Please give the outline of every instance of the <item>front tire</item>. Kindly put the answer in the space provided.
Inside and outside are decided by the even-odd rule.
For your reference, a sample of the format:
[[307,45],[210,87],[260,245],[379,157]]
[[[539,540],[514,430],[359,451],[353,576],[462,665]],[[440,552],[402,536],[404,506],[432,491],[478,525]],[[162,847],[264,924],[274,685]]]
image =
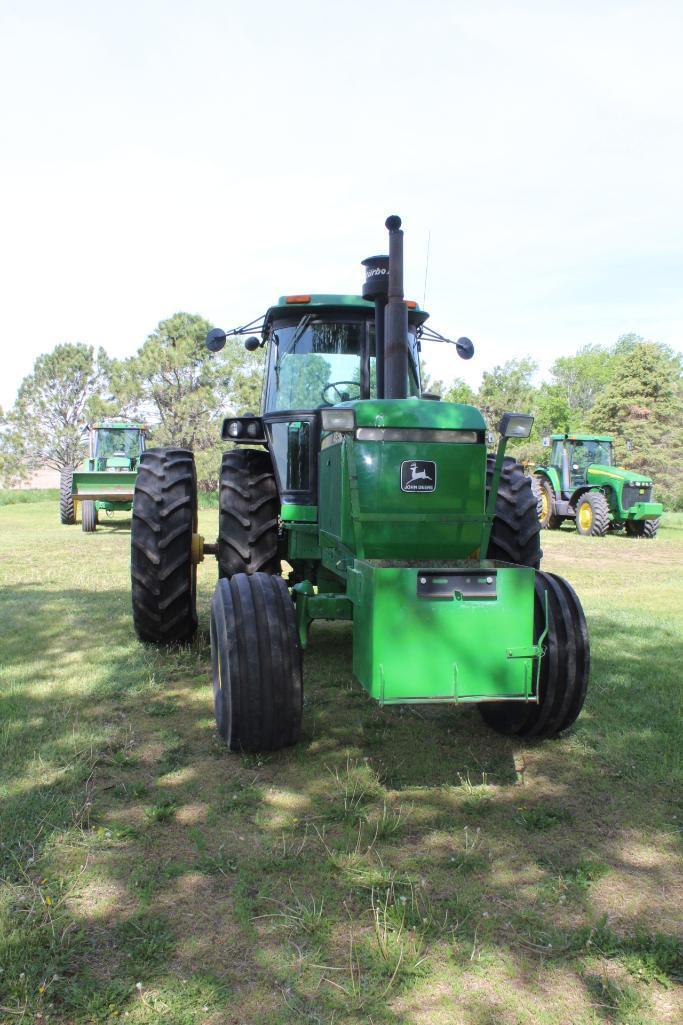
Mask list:
[[583,536],[604,536],[609,526],[609,506],[604,494],[598,491],[588,491],[580,497],[576,510],[576,531]]
[[270,574],[280,574],[281,568],[278,552],[278,527],[279,501],[271,459],[269,453],[253,449],[235,449],[224,454],[221,465],[219,499],[220,506],[218,551],[219,577],[230,577],[239,573],[253,574],[259,572]]
[[[537,499],[532,488],[531,479],[525,475],[522,466],[510,457],[506,457],[503,463],[487,554],[488,559],[532,567],[538,570],[542,555],[540,544],[540,527],[537,511]],[[486,497],[488,503],[495,463],[495,456],[487,456]]]
[[626,521],[626,533],[632,537],[650,539],[654,539],[658,530],[660,522],[659,518],[639,521]]
[[133,617],[136,634],[144,642],[168,645],[191,642],[197,628],[196,601],[196,567],[192,554],[192,538],[197,529],[197,496],[194,460],[192,451],[176,448],[148,449],[142,454],[134,492],[131,532],[131,570]]
[[72,489],[73,481],[73,467],[66,467],[61,470],[60,477],[60,522],[65,525],[73,525],[76,521],[75,508]]
[[535,583],[535,615],[534,636],[537,643],[543,630],[546,601],[548,614],[548,632],[545,638],[538,683],[539,691],[537,704],[504,701],[481,703],[479,708],[484,721],[497,732],[529,739],[544,739],[556,737],[575,722],[584,704],[590,670],[590,648],[586,621],[580,601],[571,586],[562,578],[554,574],[537,572]]
[[247,574],[239,573],[229,579],[219,579],[211,603],[211,644],[215,714],[218,730],[230,750],[251,752],[275,750],[295,744],[300,736],[303,694],[300,651],[294,608],[286,585],[281,577],[263,573]]
[[82,502],[81,509],[81,520],[83,532],[95,532],[97,524],[97,509],[94,501],[89,500]]

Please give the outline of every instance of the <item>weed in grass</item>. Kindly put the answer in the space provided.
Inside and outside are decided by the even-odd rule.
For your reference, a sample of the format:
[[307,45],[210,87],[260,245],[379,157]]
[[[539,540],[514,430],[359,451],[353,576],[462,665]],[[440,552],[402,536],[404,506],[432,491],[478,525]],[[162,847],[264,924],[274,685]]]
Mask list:
[[166,746],[162,755],[157,764],[157,769],[160,775],[164,775],[175,771],[184,766],[188,763],[190,755],[190,745],[185,741],[179,735],[165,732],[162,736]]
[[380,795],[383,789],[375,772],[367,762],[359,762],[347,757],[345,767],[341,770],[337,767],[327,767],[332,778],[335,792],[327,812],[327,817],[331,819],[357,819],[363,816],[363,809],[366,804]]
[[209,874],[220,874],[224,876],[234,873],[238,871],[238,863],[237,859],[226,852],[222,844],[215,853],[203,852],[196,866],[200,871]]
[[388,806],[385,800],[382,805],[379,815],[374,815],[368,812],[363,814],[363,819],[374,832],[376,840],[387,839],[397,835],[405,825],[406,821],[406,815],[404,807],[401,805],[395,810]]
[[174,818],[177,810],[177,803],[175,799],[170,797],[161,797],[152,805],[145,809],[145,815],[150,821],[162,823],[167,822]]
[[128,920],[117,928],[117,944],[131,964],[131,968],[137,972],[153,969],[160,965],[169,954],[176,940],[165,919],[159,916],[149,915],[145,912],[139,914]]
[[292,897],[287,902],[267,897],[259,898],[276,906],[279,910],[254,916],[252,921],[270,919],[282,924],[291,931],[311,935],[319,932],[323,923],[324,897],[307,896],[301,897],[295,893],[290,879],[289,887]]
[[566,809],[550,805],[540,804],[533,808],[527,808],[519,807],[518,812],[518,820],[527,831],[543,831],[553,828],[559,824],[571,821],[571,815]]
[[168,700],[164,701],[154,701],[146,711],[149,716],[161,718],[171,716],[177,713],[179,709],[177,702]]

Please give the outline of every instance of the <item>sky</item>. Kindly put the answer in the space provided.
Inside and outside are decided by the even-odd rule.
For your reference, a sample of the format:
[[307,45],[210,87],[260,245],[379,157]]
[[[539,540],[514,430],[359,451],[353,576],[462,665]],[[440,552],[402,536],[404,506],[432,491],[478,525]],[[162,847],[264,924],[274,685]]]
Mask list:
[[484,369],[529,354],[546,374],[554,359],[590,343],[609,344],[628,331],[683,349],[683,6],[680,2],[423,0],[332,3],[211,0],[46,1],[0,0],[0,287],[2,312],[0,406],[7,408],[38,355],[67,340],[102,346],[113,356],[131,355],[160,320],[184,309],[226,328],[250,321],[286,292],[359,292],[362,258],[386,250],[385,217],[398,212],[405,230],[406,296],[426,302],[433,327],[450,337],[472,337],[477,352],[466,364],[450,346],[429,346],[424,355],[433,377],[478,382]]

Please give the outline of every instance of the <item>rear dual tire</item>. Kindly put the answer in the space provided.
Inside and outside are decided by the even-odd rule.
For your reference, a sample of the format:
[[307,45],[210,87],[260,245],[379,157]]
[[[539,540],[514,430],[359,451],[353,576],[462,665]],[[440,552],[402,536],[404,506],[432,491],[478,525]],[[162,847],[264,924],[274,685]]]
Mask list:
[[650,539],[654,539],[658,530],[660,522],[659,518],[653,519],[637,521],[626,521],[625,526],[627,535],[631,537]]
[[489,702],[479,704],[480,712],[486,724],[501,734],[528,739],[544,739],[556,737],[575,722],[584,704],[589,676],[590,662],[589,640],[585,617],[578,597],[566,580],[554,574],[537,572],[535,583],[535,640],[539,639],[543,630],[547,600],[548,632],[544,640],[538,682],[538,703],[514,702]]
[[276,750],[295,744],[300,736],[303,692],[300,650],[294,608],[286,585],[281,577],[264,573],[247,574],[239,573],[228,579],[219,579],[211,602],[211,645],[215,714],[218,731],[230,750],[251,752]]
[[60,477],[60,522],[64,525],[73,525],[76,521],[75,510],[75,506],[72,489],[73,479],[73,468],[66,467],[61,470]]
[[197,530],[197,495],[194,459],[191,451],[177,448],[149,449],[142,454],[134,491],[131,533],[131,571],[133,616],[136,633],[142,641],[166,645],[191,642],[197,628],[196,601],[196,568],[192,548],[193,535]]
[[[522,467],[512,457],[506,457],[503,462],[487,554],[488,559],[531,567],[538,569],[542,556],[540,544],[540,527],[537,510],[538,498],[532,487],[532,479],[525,475]],[[486,498],[488,502],[495,466],[495,456],[488,456],[486,472]]]

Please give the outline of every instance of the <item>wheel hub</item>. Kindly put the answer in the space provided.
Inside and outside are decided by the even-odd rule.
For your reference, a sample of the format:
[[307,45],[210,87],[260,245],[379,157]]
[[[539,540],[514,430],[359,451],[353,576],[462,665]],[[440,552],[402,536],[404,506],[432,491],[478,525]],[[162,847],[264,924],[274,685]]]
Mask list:
[[593,517],[592,510],[590,504],[586,502],[581,504],[579,511],[579,522],[581,527],[586,530],[590,528],[592,523]]

